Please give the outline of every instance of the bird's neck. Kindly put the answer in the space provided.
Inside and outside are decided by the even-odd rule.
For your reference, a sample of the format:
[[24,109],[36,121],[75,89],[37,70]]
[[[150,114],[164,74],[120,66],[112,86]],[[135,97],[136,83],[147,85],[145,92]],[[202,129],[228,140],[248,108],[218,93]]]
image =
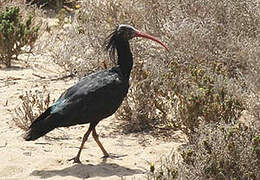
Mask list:
[[117,62],[120,68],[122,73],[125,77],[129,79],[132,67],[133,67],[133,59],[132,54],[130,48],[129,42],[127,41],[118,39],[117,42],[117,46],[116,46],[118,57],[118,62]]

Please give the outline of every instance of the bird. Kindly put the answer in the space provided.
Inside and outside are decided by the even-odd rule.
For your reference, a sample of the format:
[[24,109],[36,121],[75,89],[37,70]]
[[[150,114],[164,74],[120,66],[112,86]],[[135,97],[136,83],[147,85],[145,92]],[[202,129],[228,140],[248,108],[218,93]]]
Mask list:
[[130,47],[129,41],[135,37],[140,37],[152,40],[158,43],[168,51],[169,51],[166,45],[161,42],[158,38],[138,30],[131,25],[123,24],[119,24],[107,38],[105,42],[105,50],[109,53],[109,57],[117,64],[111,68],[95,72],[80,79],[76,84],[64,91],[56,101],[49,108],[33,121],[24,135],[24,139],[27,141],[33,141],[43,136],[54,129],[60,127],[67,127],[82,124],[90,124],[88,129],[84,135],[78,152],[76,156],[68,160],[72,160],[76,163],[81,163],[80,156],[85,143],[91,133],[95,141],[103,153],[105,158],[109,157],[109,155],[103,146],[99,139],[96,129],[97,124],[103,119],[108,117],[115,113],[128,93],[130,75],[133,65],[133,58]]

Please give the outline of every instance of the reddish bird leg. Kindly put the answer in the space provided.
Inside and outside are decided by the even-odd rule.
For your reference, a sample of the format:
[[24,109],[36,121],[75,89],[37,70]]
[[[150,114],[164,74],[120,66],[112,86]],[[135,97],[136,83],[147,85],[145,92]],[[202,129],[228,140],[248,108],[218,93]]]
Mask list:
[[95,127],[94,128],[92,131],[92,135],[94,139],[102,151],[104,155],[104,159],[105,158],[109,157],[109,155],[106,150],[105,150],[103,146],[99,140],[98,135],[96,132]]
[[93,127],[94,126],[90,125],[88,130],[84,135],[80,148],[78,152],[77,156],[71,159],[69,159],[69,161],[73,160],[75,164],[76,163],[81,163],[80,159],[80,155],[86,141],[87,141],[88,137],[90,134],[93,128]]
[[77,156],[71,159],[69,159],[69,161],[73,160],[75,164],[76,163],[81,163],[80,159],[80,155],[85,143],[87,140],[92,130],[92,135],[95,141],[98,145],[102,151],[104,155],[104,159],[105,158],[109,157],[109,155],[105,149],[100,141],[99,140],[97,132],[96,134],[95,126],[91,125],[90,126],[88,130],[85,134],[84,136],[79,150]]

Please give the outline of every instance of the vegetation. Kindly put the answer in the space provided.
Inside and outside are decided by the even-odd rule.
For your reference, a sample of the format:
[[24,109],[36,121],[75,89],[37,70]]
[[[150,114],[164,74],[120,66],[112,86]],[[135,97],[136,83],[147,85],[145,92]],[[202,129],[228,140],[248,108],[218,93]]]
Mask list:
[[10,7],[9,9],[7,6],[5,10],[0,10],[0,63],[4,64],[8,67],[12,66],[11,65],[12,60],[17,59],[18,55],[22,54],[24,52],[23,49],[27,48],[28,53],[33,46],[38,36],[38,32],[39,28],[38,26],[32,26],[32,16],[28,16],[24,23],[22,21],[20,17],[20,11],[19,7]]
[[20,98],[23,104],[19,107],[15,109],[15,114],[13,118],[13,120],[18,127],[26,131],[34,120],[51,105],[54,101],[55,100],[51,101],[50,94],[44,86],[41,90],[27,91],[22,96],[21,94],[19,98]]
[[49,39],[45,50],[50,54],[54,61],[70,73],[75,73],[80,77],[97,70],[110,67],[114,65],[103,52],[103,43],[106,39],[106,35],[118,24],[123,23],[131,24],[139,29],[159,37],[171,48],[170,54],[146,40],[134,40],[132,48],[134,56],[134,67],[131,77],[131,89],[121,107],[117,112],[116,117],[122,121],[123,132],[127,133],[144,131],[151,132],[161,135],[159,130],[167,130],[164,135],[169,136],[175,129],[180,129],[188,136],[188,142],[179,149],[179,157],[176,162],[176,154],[169,158],[158,167],[157,163],[147,179],[244,179],[251,179],[255,180],[260,178],[260,140],[260,99],[259,95],[260,81],[260,56],[259,52],[260,44],[260,17],[259,4],[257,0],[246,0],[242,2],[231,0],[218,1],[192,0],[181,1],[177,0],[146,1],[142,0],[126,1],[111,0],[105,1],[88,0],[81,3],[80,9],[74,12],[73,19],[70,13],[64,15],[70,20],[62,23],[61,30]]
[[174,161],[175,155],[162,164],[155,173],[148,175],[148,179],[218,179],[216,180],[235,179],[239,180],[246,179],[250,179],[255,180],[259,179],[260,165],[259,163],[260,159],[260,152],[259,129],[257,129],[253,126],[248,127],[243,124],[239,123],[232,125],[224,123],[221,123],[217,125],[213,123],[209,123],[200,126],[192,136],[190,141],[186,144],[180,147],[180,153],[181,159]]
[[44,6],[50,7],[56,9],[66,8],[68,11],[72,11],[74,9],[72,8],[77,8],[78,3],[77,1],[79,0],[25,0],[25,3],[33,5],[35,4],[40,7],[46,7]]
[[[131,23],[135,26],[156,35],[161,35],[161,38],[173,43],[168,45],[173,49],[171,54],[164,53],[162,49],[157,49],[146,41],[142,40],[142,47],[139,42],[134,42],[135,67],[132,74],[131,89],[126,100],[117,114],[117,118],[123,119],[125,132],[133,132],[151,129],[155,130],[161,127],[168,128],[182,128],[187,133],[192,132],[199,123],[198,119],[205,121],[221,121],[230,122],[239,118],[241,112],[248,107],[245,100],[251,96],[258,83],[259,64],[257,51],[258,43],[257,35],[259,20],[257,12],[249,8],[255,8],[251,2],[245,6],[235,2],[229,2],[227,7],[225,2],[213,2],[201,6],[201,2],[194,3],[186,1],[182,3],[175,1],[147,2],[141,1],[123,2],[114,1],[104,2],[88,1],[81,4],[82,8],[76,15],[76,19],[69,28],[65,29],[66,44],[62,44],[62,40],[59,35],[50,41],[55,61],[68,71],[72,72],[76,71],[80,77],[96,70],[111,66],[113,63],[105,60],[102,44],[105,38],[103,31],[109,31],[119,23]],[[241,9],[248,8],[245,15],[240,15]],[[241,24],[241,17],[247,23],[247,27]],[[235,12],[224,14],[230,8]],[[61,44],[58,48],[54,48],[57,41]],[[130,8],[135,5],[139,8]],[[104,21],[99,21],[102,16]],[[242,41],[237,41],[238,36]],[[94,38],[93,34],[97,34]]]

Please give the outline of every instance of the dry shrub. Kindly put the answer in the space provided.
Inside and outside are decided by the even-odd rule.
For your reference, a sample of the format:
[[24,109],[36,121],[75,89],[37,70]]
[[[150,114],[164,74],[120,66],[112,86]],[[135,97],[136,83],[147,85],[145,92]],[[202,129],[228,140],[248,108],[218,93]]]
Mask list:
[[[163,170],[159,170],[150,178],[155,179],[253,179],[260,179],[259,152],[259,126],[260,122],[259,113],[259,85],[259,49],[260,41],[259,32],[260,28],[259,24],[260,16],[258,9],[260,4],[256,1],[191,1],[172,1],[173,14],[171,22],[164,24],[165,32],[167,37],[172,37],[174,54],[167,62],[167,70],[160,73],[162,83],[160,91],[170,99],[171,103],[168,109],[173,109],[173,119],[168,119],[183,130],[188,136],[189,142],[181,148],[181,155],[183,160],[177,163],[163,164]],[[247,126],[238,122],[244,109],[249,110],[248,114],[253,114],[252,123]],[[175,172],[172,176],[170,172]]]
[[248,127],[238,123],[234,125],[221,124],[217,126],[215,125],[211,126],[210,124],[199,127],[197,134],[193,136],[193,140],[183,149],[182,153],[183,161],[182,165],[183,165],[184,174],[189,174],[190,178],[195,177],[221,179],[258,179],[260,176],[259,171],[260,173],[260,135],[260,131],[251,127]]
[[122,120],[123,124],[123,129],[125,133],[137,132],[144,131],[148,131],[157,128],[158,131],[162,127],[173,127],[170,123],[167,119],[170,118],[167,113],[168,113],[167,107],[166,105],[168,100],[166,96],[162,96],[159,91],[159,85],[154,83],[154,79],[151,75],[151,72],[145,70],[145,64],[142,62],[135,62],[135,67],[132,73],[131,87],[129,90],[128,95],[121,107],[116,114],[116,118]]
[[130,24],[142,30],[159,37],[169,46],[172,52],[169,54],[150,41],[144,41],[134,40],[132,47],[135,63],[131,78],[131,88],[126,99],[116,114],[119,119],[123,120],[125,132],[130,132],[151,129],[181,127],[186,133],[190,133],[198,126],[200,121],[213,122],[222,121],[227,122],[236,121],[243,109],[248,109],[246,102],[248,97],[253,97],[256,89],[259,85],[259,28],[259,6],[256,1],[248,0],[241,3],[237,1],[176,1],[145,1],[141,0],[129,1],[122,1],[114,0],[105,2],[92,0],[83,2],[80,10],[74,14],[66,14],[69,20],[59,34],[53,35],[48,44],[51,48],[47,48],[54,60],[68,71],[72,73],[76,72],[80,76],[114,65],[103,52],[103,43],[105,38],[116,25],[122,23]]
[[[195,128],[198,127],[201,122],[212,123],[224,122],[229,123],[236,122],[240,116],[242,111],[246,108],[246,93],[251,93],[246,86],[245,90],[240,86],[244,86],[245,81],[240,79],[239,80],[231,78],[226,74],[228,74],[227,70],[220,65],[216,66],[216,64],[207,64],[207,62],[202,60],[199,63],[186,65],[176,63],[172,66],[170,66],[171,72],[165,75],[166,80],[171,78],[178,79],[174,84],[167,84],[166,88],[171,86],[171,90],[169,98],[173,101],[172,106],[175,110],[174,115],[175,119],[174,121],[177,126],[182,128],[183,131],[188,135],[193,133]],[[185,74],[183,78],[182,74]]]
[[[65,24],[61,33],[53,37],[47,45],[52,48],[48,49],[48,50],[56,63],[71,73],[75,73],[76,72],[79,77],[108,67],[115,66],[114,62],[109,61],[107,56],[103,53],[104,47],[104,41],[109,34],[118,24],[123,23],[131,24],[141,29],[145,28],[144,22],[145,20],[145,13],[146,6],[145,2],[139,1],[114,1],[103,2],[99,1],[88,1],[81,4],[81,9],[76,14],[73,22]],[[155,99],[153,87],[150,88],[152,81],[151,77],[145,69],[150,68],[147,66],[158,67],[158,61],[154,60],[147,63],[147,61],[152,60],[151,57],[164,51],[161,49],[157,49],[148,42],[141,41],[145,43],[144,47],[140,46],[140,43],[135,42],[136,46],[133,47],[135,62],[135,66],[131,78],[131,88],[127,99],[121,107],[117,114],[117,118],[124,120],[126,123],[125,130],[129,132],[147,129],[152,129],[155,120],[161,120],[165,113],[160,111],[164,109],[154,111],[157,107],[161,106],[160,99]],[[161,59],[166,57],[162,55]],[[149,91],[144,94],[145,90]],[[145,50],[150,47],[152,49]],[[144,89],[145,87],[150,89]],[[136,6],[136,8],[131,7]]]
[[[136,68],[132,74],[131,89],[135,89],[128,94],[128,102],[125,101],[118,113],[119,118],[129,122],[130,131],[136,127],[138,129],[144,129],[148,126],[158,128],[158,122],[162,126],[171,128],[180,127],[187,133],[192,133],[201,121],[212,122],[216,122],[223,121],[227,123],[238,119],[243,109],[248,108],[247,101],[252,101],[256,104],[256,99],[251,98],[247,100],[248,97],[253,96],[259,77],[259,32],[259,11],[256,11],[257,4],[253,1],[249,1],[242,3],[235,1],[222,2],[216,1],[187,1],[183,2],[175,1],[148,1],[145,6],[147,13],[144,20],[151,31],[155,34],[163,35],[163,39],[168,39],[169,44],[173,52],[166,57],[160,55],[152,49],[139,50],[135,59],[140,60],[139,55],[145,60],[145,64]],[[139,127],[135,125],[139,123]]]
[[246,126],[242,123],[238,123],[233,125],[224,123],[217,124],[211,123],[206,124],[200,125],[192,136],[192,140],[187,144],[180,147],[180,153],[181,157],[176,160],[176,156],[169,157],[167,162],[163,162],[162,166],[156,169],[154,174],[149,174],[147,179],[162,179],[166,180],[177,179],[189,180],[190,179],[200,179],[198,180],[209,179],[224,180],[228,179],[245,180],[258,180],[260,176],[260,130],[254,127],[254,125]]
[[[119,11],[121,7],[125,7],[129,11],[133,11],[132,5],[133,6],[135,2],[108,1],[108,2],[89,0],[91,1],[82,2],[80,10],[74,14],[64,12],[66,21],[63,25],[63,29],[57,34],[52,36],[52,37],[47,44],[47,50],[50,54],[55,62],[65,69],[63,70],[73,73],[76,71],[79,77],[104,68],[105,67],[110,67],[114,65],[114,63],[108,60],[108,56],[105,56],[104,51],[104,42],[109,33],[120,23],[129,23],[129,21],[138,21],[134,15],[135,13],[128,13]],[[139,17],[140,16],[142,12],[139,12]],[[123,22],[122,19],[126,19]]]
[[25,0],[23,1],[27,4],[33,5],[36,4],[37,6],[42,7],[52,8],[59,9],[63,7],[69,10],[70,11],[74,9],[72,8],[75,8],[78,3],[77,0]]
[[50,98],[50,94],[44,86],[41,90],[30,91],[26,91],[24,95],[20,95],[19,97],[22,103],[22,105],[14,110],[15,114],[14,115],[13,120],[18,127],[26,131],[34,120],[50,106],[54,101],[53,99],[53,102]]

